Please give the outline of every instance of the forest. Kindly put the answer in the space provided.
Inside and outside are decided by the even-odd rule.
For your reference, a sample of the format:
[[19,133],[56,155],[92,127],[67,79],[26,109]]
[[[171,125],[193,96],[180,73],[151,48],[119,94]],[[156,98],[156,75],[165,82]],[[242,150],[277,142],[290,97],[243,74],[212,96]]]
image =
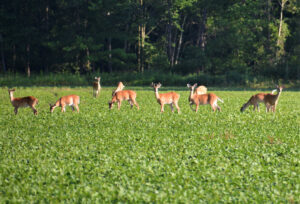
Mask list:
[[0,11],[0,31],[1,73],[19,73],[29,77],[34,73],[40,74],[57,73],[67,73],[84,75],[91,73],[139,73],[150,72],[178,74],[182,76],[191,74],[228,75],[235,77],[244,76],[259,76],[278,79],[296,80],[300,78],[300,0],[242,0],[238,1],[214,0],[164,0],[160,1],[150,0],[42,0],[2,0]]

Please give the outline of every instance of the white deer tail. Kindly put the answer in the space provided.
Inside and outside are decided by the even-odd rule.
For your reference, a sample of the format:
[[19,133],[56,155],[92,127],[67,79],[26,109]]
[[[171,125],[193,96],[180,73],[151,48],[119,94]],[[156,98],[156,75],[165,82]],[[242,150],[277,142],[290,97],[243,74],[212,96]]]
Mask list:
[[222,99],[218,98],[217,100],[221,102],[221,103],[225,103],[224,102]]

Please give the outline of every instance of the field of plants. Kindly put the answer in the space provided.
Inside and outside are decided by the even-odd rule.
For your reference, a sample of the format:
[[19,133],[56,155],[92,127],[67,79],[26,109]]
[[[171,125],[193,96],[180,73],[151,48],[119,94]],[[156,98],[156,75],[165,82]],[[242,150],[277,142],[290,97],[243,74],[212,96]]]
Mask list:
[[[241,114],[239,109],[256,91],[213,90],[225,103],[219,103],[223,111],[213,113],[209,106],[200,106],[198,113],[193,112],[188,105],[188,88],[163,87],[158,91],[163,92],[174,90],[182,95],[179,102],[182,114],[172,113],[169,106],[165,107],[165,112],[161,114],[152,89],[148,87],[126,87],[124,88],[136,90],[140,110],[130,108],[128,102],[123,102],[120,112],[115,105],[112,110],[108,110],[108,102],[111,98],[112,87],[103,88],[99,98],[93,98],[91,87],[37,87],[17,88],[13,96],[18,97],[32,95],[39,99],[37,107],[39,114],[35,117],[30,108],[20,109],[16,117],[8,95],[7,87],[1,87],[0,95],[0,203],[11,202],[49,202],[53,203],[64,202],[88,202],[165,203],[233,202],[252,203],[300,203],[300,92],[283,90],[279,100],[276,113],[265,113],[262,103],[260,113],[252,111],[252,107]],[[72,112],[68,106],[65,113],[61,113],[59,107],[50,115],[49,103],[54,103],[61,95],[76,94],[81,96],[80,113]]]

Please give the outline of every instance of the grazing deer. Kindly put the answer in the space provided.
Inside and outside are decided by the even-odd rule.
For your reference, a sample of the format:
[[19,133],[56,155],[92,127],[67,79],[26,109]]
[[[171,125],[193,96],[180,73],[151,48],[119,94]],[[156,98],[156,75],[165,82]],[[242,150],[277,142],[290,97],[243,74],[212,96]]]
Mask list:
[[196,106],[195,112],[199,111],[198,110],[199,105],[207,105],[209,104],[215,113],[216,108],[219,111],[221,111],[221,109],[218,105],[217,102],[219,101],[223,103],[223,100],[222,100],[217,96],[213,93],[203,94],[199,95],[195,93],[194,94],[194,90],[197,85],[197,83],[192,86],[189,84],[187,84],[187,86],[190,90],[190,94],[189,99],[191,109],[192,109],[193,111],[192,106],[194,103]]
[[99,77],[95,77],[95,80],[93,84],[93,96],[96,97],[97,97],[100,92],[101,88],[100,81],[101,78]]
[[174,112],[173,107],[174,104],[177,109],[178,113],[180,113],[180,109],[178,105],[178,102],[180,98],[180,95],[175,92],[171,92],[167,93],[158,94],[158,90],[161,86],[161,83],[156,84],[152,82],[151,86],[154,88],[155,96],[157,100],[157,101],[161,106],[161,112],[164,112],[164,105],[166,104],[170,104],[170,105],[172,112]]
[[[259,93],[255,95],[251,96],[247,103],[246,103],[241,107],[240,111],[243,112],[248,106],[252,105],[254,106],[253,110],[254,112],[256,108],[259,113],[259,103],[264,103],[266,107],[266,113],[267,111],[268,113],[271,108],[273,112],[275,112],[278,101],[283,88],[283,86],[277,86],[276,89],[271,92],[273,93]],[[273,94],[275,92],[273,91],[277,91],[277,95]]]
[[112,96],[114,96],[116,92],[121,91],[123,90],[125,86],[124,86],[122,82],[119,82],[117,87],[116,90],[115,89],[112,93]]
[[22,97],[18,98],[14,98],[13,93],[16,90],[14,89],[8,89],[8,93],[9,93],[10,100],[12,104],[15,109],[14,110],[15,114],[17,115],[19,107],[20,108],[30,107],[33,111],[34,115],[37,115],[38,113],[37,109],[35,107],[38,103],[38,99],[32,96]]
[[202,86],[197,87],[194,92],[195,93],[199,95],[204,94],[208,93],[207,92],[207,88],[205,86],[201,85]]
[[64,96],[58,99],[55,104],[49,104],[50,106],[50,113],[52,113],[56,107],[61,107],[61,112],[65,112],[65,106],[71,106],[71,107],[74,112],[74,107],[76,108],[77,112],[79,112],[79,108],[78,105],[80,102],[80,97],[76,95],[67,95],[69,96]]
[[129,101],[132,109],[133,105],[134,104],[137,108],[139,111],[139,106],[137,102],[136,101],[136,92],[135,92],[131,90],[122,90],[117,92],[112,96],[112,100],[110,101],[109,102],[109,109],[112,109],[114,103],[118,102],[118,110],[120,110],[121,104],[123,100],[125,100]]

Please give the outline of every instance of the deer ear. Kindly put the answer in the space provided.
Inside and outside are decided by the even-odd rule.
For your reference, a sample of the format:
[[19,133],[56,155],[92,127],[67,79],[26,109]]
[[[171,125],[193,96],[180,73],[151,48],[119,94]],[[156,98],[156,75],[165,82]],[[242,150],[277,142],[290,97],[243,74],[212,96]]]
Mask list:
[[187,84],[187,87],[190,88],[190,84]]
[[196,83],[192,86],[196,87],[197,85],[197,83]]

